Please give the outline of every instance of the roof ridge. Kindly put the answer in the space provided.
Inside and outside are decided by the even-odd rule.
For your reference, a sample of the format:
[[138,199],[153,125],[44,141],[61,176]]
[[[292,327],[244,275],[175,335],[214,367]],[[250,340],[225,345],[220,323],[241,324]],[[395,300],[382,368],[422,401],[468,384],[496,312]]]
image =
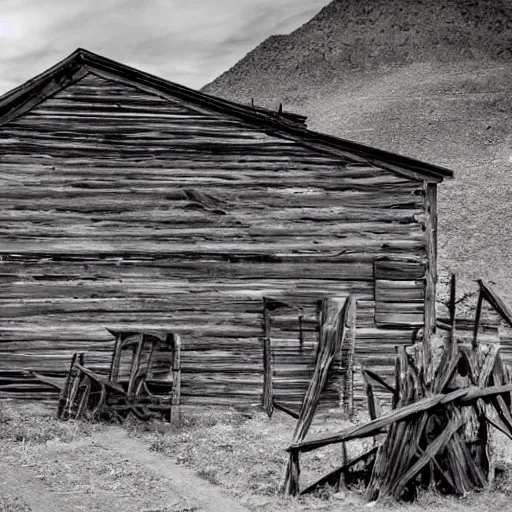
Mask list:
[[81,73],[87,74],[88,68],[116,76],[121,79],[132,81],[162,94],[167,94],[206,108],[230,115],[254,124],[267,131],[286,137],[290,137],[307,147],[312,147],[320,152],[361,159],[369,164],[389,169],[393,172],[407,174],[410,178],[431,181],[441,181],[445,178],[453,176],[453,172],[445,168],[408,157],[337,137],[310,130],[301,124],[277,112],[238,103],[220,98],[164,79],[94,53],[89,50],[79,47],[71,54],[47,70],[0,97],[0,126],[14,117],[25,104],[35,105],[44,100],[45,86],[51,89],[47,97],[64,87]]

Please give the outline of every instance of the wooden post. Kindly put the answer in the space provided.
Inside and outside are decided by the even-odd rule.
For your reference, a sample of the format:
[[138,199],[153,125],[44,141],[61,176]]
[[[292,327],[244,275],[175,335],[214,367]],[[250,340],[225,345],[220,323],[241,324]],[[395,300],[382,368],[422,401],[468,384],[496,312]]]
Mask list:
[[[340,491],[342,488],[346,488],[345,473],[345,472],[340,471],[339,474],[338,480],[336,484],[336,491]],[[348,459],[346,443],[342,443],[342,466],[346,466]]]
[[299,330],[299,338],[300,352],[303,352],[304,344],[303,320],[304,315],[302,308],[298,316]]
[[172,424],[175,426],[181,426],[181,339],[179,334],[173,333],[174,342],[173,365],[172,363],[173,372],[172,376],[173,380],[171,403],[171,415],[170,419]]
[[[73,370],[74,374],[73,380],[67,398],[64,411],[67,409],[68,414],[68,418],[71,416],[74,406],[80,383],[83,373],[81,369],[78,367]],[[77,355],[78,365],[83,366],[84,362],[84,353],[80,353]]]
[[[346,327],[348,314],[353,307],[354,298],[350,296],[345,299],[334,298],[330,299],[324,299],[322,303],[320,333],[320,341],[318,347],[314,372],[303,400],[297,423],[293,435],[293,443],[301,442],[305,437],[310,427],[320,399],[321,393],[326,384],[330,368],[336,355],[340,353],[347,330]],[[290,458],[287,465],[282,488],[285,494],[297,495],[299,491],[299,484],[298,479],[300,474],[299,453],[292,450],[290,454]]]
[[354,372],[355,345],[356,337],[356,301],[354,300],[348,305],[349,309],[347,313],[345,325],[346,330],[344,343],[342,345],[342,364],[344,368],[344,372],[342,386],[342,405],[344,412],[352,416],[354,412]]
[[475,315],[474,328],[472,346],[474,350],[478,348],[478,334],[481,316],[483,301],[484,295],[480,282],[479,285],[479,291]]
[[143,345],[144,345],[145,337],[144,333],[140,333],[138,341],[133,350],[132,362],[131,367],[129,380],[128,384],[127,393],[129,401],[134,400],[135,380],[138,373]]
[[320,347],[315,364],[315,369],[302,403],[299,419],[294,432],[294,438],[301,441],[306,435],[312,422],[318,403],[321,393],[327,380],[330,366],[334,358],[343,345],[346,332],[345,326],[348,313],[351,309],[354,300],[351,296],[345,299],[326,299],[324,303],[322,316],[323,322],[321,326],[320,341]]
[[270,317],[268,308],[266,298],[263,298],[263,382],[262,407],[269,417],[271,417],[273,413],[273,379],[272,360],[271,349],[270,326]]
[[484,283],[483,281],[479,280],[478,282],[480,286],[485,299],[489,304],[501,317],[512,328],[512,312],[499,296],[491,289],[489,285]]
[[300,491],[300,455],[298,450],[291,450],[289,460],[286,472],[287,476],[283,489],[284,494],[294,496],[298,495]]
[[450,331],[449,338],[449,350],[452,356],[456,354],[458,350],[456,338],[456,278],[455,274],[451,274],[450,287],[449,310]]
[[274,400],[273,403],[274,408],[283,412],[287,414],[295,419],[299,419],[299,413],[296,412],[285,406],[279,402],[278,402]]
[[435,307],[436,295],[437,265],[437,185],[433,183],[424,182],[425,196],[425,229],[427,262],[425,280],[425,299],[424,322],[424,333],[423,366],[426,372],[429,367],[431,359],[431,337],[435,329],[436,317]]
[[378,407],[373,390],[373,386],[369,381],[367,377],[365,372],[363,372],[363,377],[365,385],[365,390],[367,398],[368,408],[369,415],[371,420],[375,420],[379,415]]
[[83,416],[86,411],[90,393],[91,387],[91,381],[90,377],[86,375],[81,383],[84,389],[80,399],[79,404],[77,408],[76,419],[78,419]]
[[58,410],[57,417],[60,419],[62,416],[66,406],[68,398],[69,392],[70,383],[72,372],[78,355],[79,354],[75,352],[72,356],[69,369],[61,392],[59,396]]

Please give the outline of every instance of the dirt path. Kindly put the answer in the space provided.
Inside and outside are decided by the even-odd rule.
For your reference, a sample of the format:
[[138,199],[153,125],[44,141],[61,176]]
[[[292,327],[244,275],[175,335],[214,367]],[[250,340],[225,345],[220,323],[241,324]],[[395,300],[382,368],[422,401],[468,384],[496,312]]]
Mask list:
[[168,482],[170,493],[179,495],[189,501],[193,501],[195,506],[206,512],[249,512],[246,508],[242,506],[234,499],[223,493],[219,488],[200,478],[192,471],[180,465],[174,463],[163,455],[149,451],[141,442],[134,438],[128,437],[123,429],[112,427],[98,439],[99,445],[115,451],[121,455],[142,466],[150,473]]
[[61,499],[59,495],[48,490],[40,481],[31,469],[20,465],[7,464],[2,460],[0,464],[1,471],[0,476],[0,489],[4,490],[0,497],[0,510],[12,511],[17,510],[21,511],[28,510],[35,512],[67,512],[66,504]]
[[118,427],[109,427],[86,438],[69,443],[54,442],[21,448],[19,443],[3,446],[0,461],[0,509],[9,512],[82,512],[94,510],[100,512],[114,511],[133,512],[249,512],[237,500],[223,493],[219,488],[200,478],[193,471],[174,463],[167,457],[149,450],[140,439],[128,436],[124,430]]

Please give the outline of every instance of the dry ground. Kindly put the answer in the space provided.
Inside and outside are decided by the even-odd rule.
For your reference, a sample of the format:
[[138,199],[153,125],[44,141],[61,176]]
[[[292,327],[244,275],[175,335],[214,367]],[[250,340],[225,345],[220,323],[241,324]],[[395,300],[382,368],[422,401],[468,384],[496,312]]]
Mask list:
[[[261,511],[294,512],[310,510],[349,510],[359,512],[368,510],[358,489],[337,494],[328,489],[314,496],[298,499],[280,497],[275,491],[281,479],[286,457],[283,449],[289,442],[294,421],[278,412],[271,420],[258,410],[213,409],[185,410],[182,428],[178,429],[162,423],[142,424],[131,421],[122,428],[117,426],[79,422],[60,422],[54,419],[54,404],[47,405],[0,402],[0,511],[16,512],[105,511],[147,512],[226,511]],[[372,509],[411,512],[454,512],[488,510],[512,511],[512,470],[505,472],[491,489],[462,499],[446,498],[429,494],[421,495],[416,504],[378,504]],[[339,446],[304,456],[302,481],[307,482],[331,468],[339,459]],[[338,416],[316,420],[313,430],[317,433],[347,426],[348,422]],[[505,442],[499,443],[501,467],[512,467],[512,453]],[[362,443],[349,445],[350,455],[355,455],[365,448]]]

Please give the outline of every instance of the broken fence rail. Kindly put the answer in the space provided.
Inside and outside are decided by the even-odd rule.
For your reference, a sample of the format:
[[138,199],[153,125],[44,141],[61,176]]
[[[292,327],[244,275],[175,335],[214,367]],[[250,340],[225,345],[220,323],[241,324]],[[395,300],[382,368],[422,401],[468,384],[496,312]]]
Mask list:
[[353,439],[373,436],[378,434],[384,428],[395,422],[401,421],[421,412],[427,411],[454,402],[461,405],[470,405],[479,399],[483,399],[497,396],[512,392],[512,383],[507,385],[493,386],[484,389],[474,386],[457,390],[446,394],[425,398],[412,404],[383,415],[368,423],[352,427],[344,431],[332,435],[326,436],[311,440],[295,443],[289,446],[285,451],[302,453],[314,450],[329,445],[348,441]]

